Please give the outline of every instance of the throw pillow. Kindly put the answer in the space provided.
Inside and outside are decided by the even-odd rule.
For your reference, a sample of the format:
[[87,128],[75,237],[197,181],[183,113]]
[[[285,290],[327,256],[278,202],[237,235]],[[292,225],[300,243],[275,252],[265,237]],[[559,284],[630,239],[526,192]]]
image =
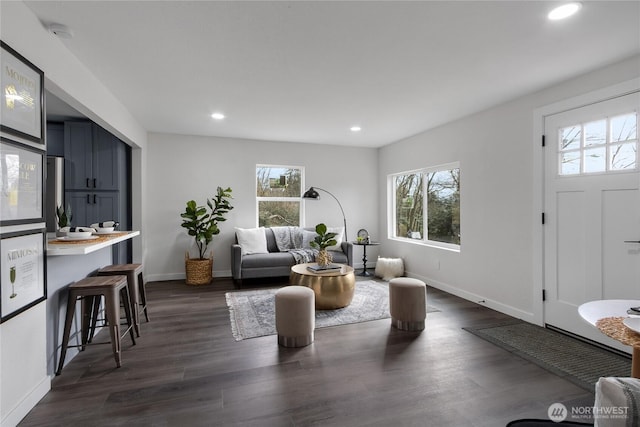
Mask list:
[[[640,404],[640,380],[635,378],[617,377],[601,377],[596,384],[595,389],[595,394],[594,413],[603,415],[595,418],[595,426],[604,427],[623,427],[628,426],[631,420],[636,421],[638,416],[637,409]],[[625,408],[625,412],[624,416],[614,417],[606,417],[605,415],[610,414],[611,408],[618,409]]]
[[400,277],[404,275],[404,266],[402,258],[390,258],[378,257],[375,268],[375,276],[381,278],[386,281],[388,281],[396,277]]
[[302,230],[302,235],[303,237],[302,242],[302,246],[300,246],[304,249],[311,249],[311,247],[310,242],[314,240],[317,235],[316,231]]
[[344,232],[344,227],[327,227],[327,232],[332,232],[337,234],[334,238],[337,242],[337,244],[333,246],[327,247],[327,250],[336,251],[342,251],[341,244],[343,240]]
[[245,229],[236,227],[235,229],[238,242],[242,249],[242,255],[261,253],[268,253],[266,239],[265,231],[264,227],[248,229]]

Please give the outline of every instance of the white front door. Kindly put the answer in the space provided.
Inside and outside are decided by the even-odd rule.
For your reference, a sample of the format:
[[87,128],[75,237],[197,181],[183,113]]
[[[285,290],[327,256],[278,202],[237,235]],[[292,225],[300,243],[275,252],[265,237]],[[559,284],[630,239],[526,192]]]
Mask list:
[[580,318],[577,307],[584,302],[603,299],[640,299],[640,243],[630,243],[626,241],[640,242],[640,182],[637,127],[640,93],[635,93],[545,117],[545,168],[544,285],[546,297],[544,308],[544,323],[626,351],[630,349],[605,336]]

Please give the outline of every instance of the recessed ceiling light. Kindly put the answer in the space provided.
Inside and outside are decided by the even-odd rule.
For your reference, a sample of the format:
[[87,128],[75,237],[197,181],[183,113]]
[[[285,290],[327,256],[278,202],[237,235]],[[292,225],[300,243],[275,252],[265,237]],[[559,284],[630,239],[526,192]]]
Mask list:
[[349,129],[353,132],[358,132],[362,130],[360,126],[353,126]]
[[578,2],[572,2],[560,6],[550,11],[548,15],[548,19],[553,20],[561,20],[569,17],[573,15],[578,12],[582,8],[582,4]]
[[225,115],[221,113],[217,112],[212,114],[211,113],[211,117],[216,120],[221,120],[225,118]]

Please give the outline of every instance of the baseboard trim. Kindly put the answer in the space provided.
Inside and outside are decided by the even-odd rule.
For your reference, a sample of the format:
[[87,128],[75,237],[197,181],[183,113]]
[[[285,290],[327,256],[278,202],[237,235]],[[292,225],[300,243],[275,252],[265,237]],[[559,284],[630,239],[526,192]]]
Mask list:
[[16,426],[36,405],[49,391],[51,388],[51,379],[48,375],[43,377],[41,381],[12,409],[4,416],[0,422],[0,426]]
[[429,286],[433,287],[471,302],[484,306],[513,317],[540,326],[544,326],[538,322],[534,314],[502,303],[488,298],[456,287],[425,276],[414,274],[410,272],[404,273],[409,277],[417,278],[423,281]]
[[[154,274],[145,274],[145,282],[156,281],[182,280],[185,280],[185,272],[178,273],[174,273]],[[217,277],[223,277],[227,278],[232,277],[231,270],[220,270],[218,271],[214,271],[213,274],[214,279]]]

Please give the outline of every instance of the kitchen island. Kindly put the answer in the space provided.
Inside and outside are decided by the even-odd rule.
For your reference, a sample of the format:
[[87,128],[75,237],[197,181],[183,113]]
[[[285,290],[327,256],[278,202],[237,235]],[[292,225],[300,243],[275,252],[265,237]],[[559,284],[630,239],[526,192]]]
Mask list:
[[[140,231],[122,231],[109,234],[95,235],[89,240],[66,240],[58,238],[52,233],[47,234],[47,346],[47,373],[52,377],[55,373],[62,339],[68,296],[67,287],[72,283],[88,276],[94,275],[98,270],[113,263],[111,247],[115,244],[128,240],[140,235]],[[72,337],[68,345],[80,344],[79,324],[80,314],[78,307],[72,331]],[[79,352],[76,348],[69,347],[66,358],[67,363]]]

